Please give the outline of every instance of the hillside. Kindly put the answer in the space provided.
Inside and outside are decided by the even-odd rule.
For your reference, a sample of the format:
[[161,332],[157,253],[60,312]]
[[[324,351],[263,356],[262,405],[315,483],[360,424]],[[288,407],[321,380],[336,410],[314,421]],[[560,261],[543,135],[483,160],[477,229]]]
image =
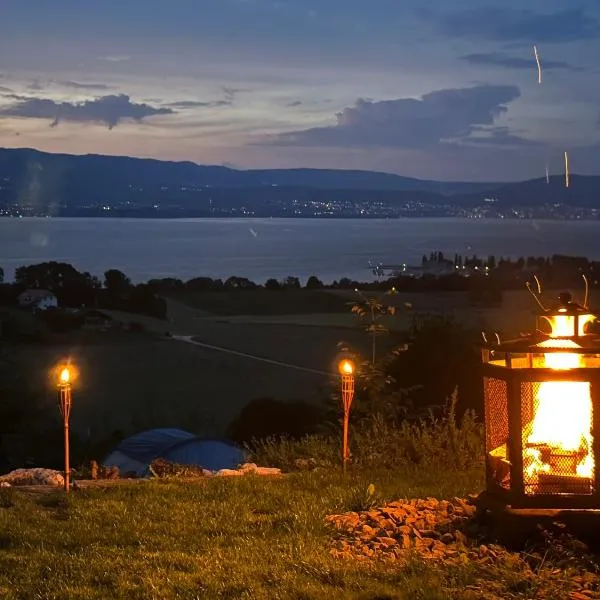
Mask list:
[[319,169],[240,170],[220,166],[203,166],[188,162],[175,162],[114,156],[49,154],[30,149],[0,149],[0,214],[15,214],[14,206],[28,214],[72,216],[106,216],[106,211],[115,216],[192,216],[197,217],[220,216],[342,216],[354,217],[425,216],[460,216],[460,209],[472,210],[478,207],[489,207],[485,198],[497,199],[495,206],[510,210],[517,207],[552,207],[557,204],[578,207],[596,208],[600,206],[600,176],[572,176],[570,188],[565,188],[562,178],[553,176],[549,186],[543,178],[509,184],[427,181],[386,173],[363,171]]

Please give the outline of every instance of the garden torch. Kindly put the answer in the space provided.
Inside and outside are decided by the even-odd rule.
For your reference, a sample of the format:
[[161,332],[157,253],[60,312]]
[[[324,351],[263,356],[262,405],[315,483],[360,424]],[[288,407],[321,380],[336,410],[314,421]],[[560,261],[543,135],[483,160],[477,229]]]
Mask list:
[[64,489],[68,494],[70,487],[70,460],[69,437],[69,423],[72,401],[72,373],[69,365],[60,369],[58,381],[59,397],[59,405],[61,414],[63,421],[64,447]]
[[343,413],[343,469],[345,474],[347,467],[347,463],[349,458],[348,435],[349,415],[354,393],[354,379],[355,365],[350,359],[343,359],[339,364],[338,368],[341,378]]

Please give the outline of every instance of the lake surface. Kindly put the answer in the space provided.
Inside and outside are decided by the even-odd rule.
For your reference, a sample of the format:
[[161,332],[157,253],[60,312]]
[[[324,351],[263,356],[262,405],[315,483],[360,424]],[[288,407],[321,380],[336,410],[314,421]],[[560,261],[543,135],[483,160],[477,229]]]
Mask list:
[[269,277],[282,278],[291,274],[305,280],[312,273],[327,282],[344,277],[365,281],[374,279],[367,262],[420,264],[422,254],[439,250],[452,257],[454,253],[483,256],[493,254],[498,257],[547,256],[554,254],[578,255],[600,260],[600,221],[533,221],[437,219],[369,220],[267,219],[200,219],[178,220],[42,218],[0,218],[0,265],[4,268],[7,281],[12,279],[15,267],[51,260],[71,263],[79,270],[88,271],[100,277],[109,268],[121,269],[136,283],[153,278],[172,277],[187,279],[197,276],[222,277],[238,275],[263,283]]

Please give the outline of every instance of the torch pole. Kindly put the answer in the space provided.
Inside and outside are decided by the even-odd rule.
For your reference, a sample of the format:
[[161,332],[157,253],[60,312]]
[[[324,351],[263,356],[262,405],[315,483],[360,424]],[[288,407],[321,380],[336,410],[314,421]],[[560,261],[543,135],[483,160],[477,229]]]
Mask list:
[[354,391],[354,378],[353,374],[344,374],[342,377],[342,397],[344,413],[343,416],[343,469],[344,475],[347,471],[347,463],[349,459],[348,432],[349,428],[349,421],[350,407],[353,399]]
[[66,493],[69,493],[70,489],[70,458],[69,435],[69,421],[71,406],[71,386],[69,383],[60,386],[60,408],[63,419],[64,451],[64,488]]

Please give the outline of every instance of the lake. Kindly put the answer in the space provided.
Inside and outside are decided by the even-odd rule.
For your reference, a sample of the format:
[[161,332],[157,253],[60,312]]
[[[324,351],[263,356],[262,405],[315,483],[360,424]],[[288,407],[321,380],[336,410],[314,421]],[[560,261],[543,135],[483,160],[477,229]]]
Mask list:
[[187,279],[197,276],[226,278],[236,274],[262,283],[269,277],[281,278],[291,275],[304,279],[313,274],[327,282],[344,277],[365,281],[374,279],[367,262],[420,264],[422,254],[440,250],[451,257],[456,253],[483,256],[493,254],[498,257],[545,256],[556,254],[577,255],[600,260],[600,221],[467,220],[451,219],[354,220],[348,219],[205,219],[159,220],[146,219],[0,218],[0,266],[4,268],[7,281],[12,279],[15,267],[50,260],[68,262],[80,270],[88,271],[100,277],[109,268],[121,269],[136,283],[153,278],[172,277]]

